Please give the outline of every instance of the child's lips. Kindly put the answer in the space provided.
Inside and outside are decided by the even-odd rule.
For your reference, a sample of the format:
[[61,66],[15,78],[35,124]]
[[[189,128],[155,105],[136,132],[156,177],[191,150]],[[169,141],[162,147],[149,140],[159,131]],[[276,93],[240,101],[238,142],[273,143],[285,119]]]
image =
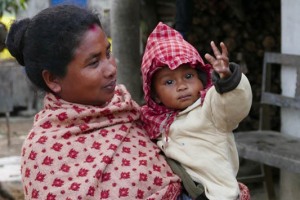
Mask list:
[[178,100],[180,101],[184,101],[190,99],[191,97],[191,95],[181,95],[183,96],[179,96]]

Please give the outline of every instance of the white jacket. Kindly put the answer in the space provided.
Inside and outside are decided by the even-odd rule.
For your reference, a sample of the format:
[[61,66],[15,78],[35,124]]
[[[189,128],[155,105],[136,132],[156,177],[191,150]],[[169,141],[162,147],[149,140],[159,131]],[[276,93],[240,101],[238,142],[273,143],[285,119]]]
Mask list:
[[214,86],[208,91],[202,106],[200,104],[200,99],[183,111],[180,112],[170,127],[167,141],[164,134],[157,143],[167,156],[181,163],[193,180],[203,184],[207,198],[211,200],[230,200],[237,199],[239,194],[239,187],[236,178],[239,166],[238,154],[234,138],[233,131],[238,125],[248,114],[252,103],[252,96],[251,87],[246,76],[242,75],[241,80],[237,87],[229,92],[221,94],[217,92]]

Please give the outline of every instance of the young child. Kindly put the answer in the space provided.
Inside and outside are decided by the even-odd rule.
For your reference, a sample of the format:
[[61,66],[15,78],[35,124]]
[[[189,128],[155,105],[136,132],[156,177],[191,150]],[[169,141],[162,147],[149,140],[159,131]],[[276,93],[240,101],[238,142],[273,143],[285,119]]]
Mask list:
[[241,69],[235,64],[229,63],[226,46],[221,42],[221,53],[212,41],[211,45],[215,57],[208,54],[204,55],[211,65],[205,64],[195,48],[185,41],[179,33],[166,25],[159,23],[148,39],[142,63],[143,88],[145,95],[146,104],[142,108],[142,118],[145,127],[151,139],[157,140],[157,144],[167,157],[178,161],[194,181],[203,185],[206,197],[211,200],[224,200],[249,199],[249,194],[245,185],[237,183],[236,177],[239,165],[238,155],[232,131],[236,128],[241,120],[246,117],[250,109],[252,101],[251,87],[246,77],[241,73]]
[[86,9],[69,5],[63,5],[47,8],[31,18],[21,19],[13,23],[8,34],[6,42],[8,49],[21,65],[25,67],[26,74],[33,84],[46,92],[43,109],[35,116],[33,126],[22,146],[22,157],[21,170],[25,199],[61,200],[82,199],[153,199],[176,200],[181,191],[180,178],[171,171],[163,156],[159,155],[159,149],[149,138],[141,125],[140,116],[140,108],[130,95],[124,86],[116,84],[117,74],[117,68],[115,60],[110,51],[110,44],[103,29],[97,15]]

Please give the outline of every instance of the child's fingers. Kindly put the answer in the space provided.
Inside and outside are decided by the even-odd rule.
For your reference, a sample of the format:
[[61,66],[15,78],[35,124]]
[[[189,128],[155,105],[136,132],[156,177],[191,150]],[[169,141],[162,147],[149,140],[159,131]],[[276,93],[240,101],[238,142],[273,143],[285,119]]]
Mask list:
[[218,60],[221,60],[225,62],[225,63],[229,63],[229,57],[228,59],[227,55],[222,55],[218,57]]
[[228,55],[228,50],[226,46],[222,41],[220,44],[222,51],[222,55],[227,57]]
[[216,60],[214,57],[207,53],[205,55],[206,60],[211,64],[213,64]]
[[211,45],[213,51],[216,58],[217,56],[217,59],[220,54],[221,56],[221,54],[219,50],[215,44],[214,41],[211,41],[210,45]]
[[[218,56],[218,58],[217,59],[211,55],[207,53],[205,55],[205,59],[212,65],[216,65],[224,63],[223,64],[224,66],[228,66],[229,62],[229,58],[226,56],[222,55]],[[220,62],[221,60],[222,62]]]

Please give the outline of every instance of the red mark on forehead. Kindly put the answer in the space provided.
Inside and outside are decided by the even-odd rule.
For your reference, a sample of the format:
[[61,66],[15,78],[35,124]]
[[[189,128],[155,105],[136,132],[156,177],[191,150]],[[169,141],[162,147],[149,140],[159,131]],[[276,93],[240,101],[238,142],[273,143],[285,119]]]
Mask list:
[[96,31],[97,25],[95,24],[92,25],[88,28],[92,31]]

